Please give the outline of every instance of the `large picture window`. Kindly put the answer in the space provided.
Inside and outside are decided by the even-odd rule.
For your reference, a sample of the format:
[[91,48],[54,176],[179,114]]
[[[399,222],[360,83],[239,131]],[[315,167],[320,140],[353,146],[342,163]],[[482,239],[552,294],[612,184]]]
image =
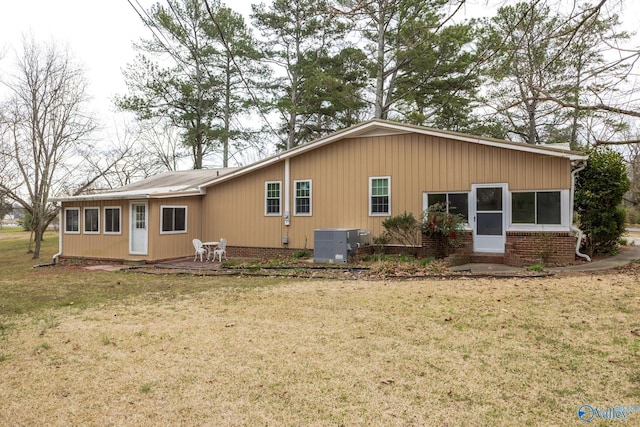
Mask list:
[[372,216],[387,216],[391,214],[390,187],[390,177],[369,177],[369,214]]
[[467,223],[469,219],[468,199],[469,197],[468,193],[429,193],[427,196],[427,208],[429,208],[436,204],[441,204],[446,206],[446,211],[451,214],[456,214],[462,216]]
[[187,230],[187,206],[161,206],[161,234],[180,233],[185,233]]
[[281,183],[282,182],[278,181],[265,182],[265,215],[270,216],[277,216],[281,214]]
[[298,181],[294,181],[295,191],[295,208],[294,215],[305,215],[310,216],[312,212],[311,210],[312,190],[312,185],[311,180],[302,180]]
[[557,225],[561,224],[561,195],[560,191],[545,191],[541,192],[512,192],[512,223],[517,224]]
[[121,207],[104,207],[104,234],[121,234]]
[[84,209],[84,233],[89,234],[98,234],[100,230],[99,227],[100,220],[99,215],[100,209],[97,207],[88,207]]
[[65,233],[72,234],[79,234],[80,230],[80,208],[66,208],[65,211],[64,221],[65,219],[64,227]]

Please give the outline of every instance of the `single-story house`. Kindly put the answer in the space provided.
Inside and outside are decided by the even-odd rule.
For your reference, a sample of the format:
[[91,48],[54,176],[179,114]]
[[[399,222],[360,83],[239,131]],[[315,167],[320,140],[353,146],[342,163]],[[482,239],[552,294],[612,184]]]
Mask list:
[[136,260],[153,262],[193,255],[192,239],[211,240],[228,239],[227,253],[231,256],[269,256],[314,247],[314,231],[320,229],[360,229],[378,237],[384,230],[381,222],[390,217],[411,211],[417,219],[431,203],[444,201],[468,220],[469,250],[472,254],[495,254],[508,264],[521,265],[535,259],[542,245],[555,262],[573,261],[578,253],[578,229],[572,225],[575,176],[588,158],[579,152],[494,139],[374,119],[240,168],[166,173],[107,192],[57,198],[61,214],[60,249],[56,257],[104,260]]

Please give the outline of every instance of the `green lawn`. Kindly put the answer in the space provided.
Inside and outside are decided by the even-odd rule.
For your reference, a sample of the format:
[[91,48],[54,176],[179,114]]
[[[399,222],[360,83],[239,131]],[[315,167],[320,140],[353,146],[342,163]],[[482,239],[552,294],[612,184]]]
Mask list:
[[[561,277],[506,279],[489,278],[397,281],[309,280],[203,276],[180,274],[144,274],[133,271],[88,271],[80,265],[32,268],[36,264],[48,262],[57,249],[57,235],[47,235],[41,260],[33,260],[27,252],[28,234],[1,232],[0,240],[0,425],[124,425],[128,426],[189,425],[318,425],[442,426],[585,425],[576,414],[583,403],[603,408],[621,405],[640,406],[640,280],[634,268],[608,273]],[[640,425],[640,412],[628,414],[625,425]],[[594,419],[591,425],[617,425],[618,421]]]

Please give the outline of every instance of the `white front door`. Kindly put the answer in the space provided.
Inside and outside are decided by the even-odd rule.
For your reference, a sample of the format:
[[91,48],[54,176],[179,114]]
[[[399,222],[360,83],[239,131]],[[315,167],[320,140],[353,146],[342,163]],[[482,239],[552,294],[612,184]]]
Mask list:
[[130,217],[130,254],[147,255],[148,235],[147,204],[143,202],[131,202]]
[[506,238],[506,219],[507,211],[506,207],[507,197],[507,184],[477,184],[472,186],[472,201],[471,205],[473,217],[473,240],[474,252],[500,253],[504,253]]

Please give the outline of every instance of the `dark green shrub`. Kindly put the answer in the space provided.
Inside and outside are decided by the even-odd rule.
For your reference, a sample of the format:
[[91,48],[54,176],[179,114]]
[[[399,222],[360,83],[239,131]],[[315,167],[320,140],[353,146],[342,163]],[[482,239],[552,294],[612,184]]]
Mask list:
[[591,255],[595,253],[611,253],[616,252],[620,236],[624,233],[625,221],[625,213],[621,205],[625,192],[629,190],[630,185],[622,155],[608,148],[598,148],[585,150],[589,157],[586,168],[579,173],[576,182],[575,202],[581,229],[586,233],[586,245],[585,252]]
[[387,234],[394,240],[408,248],[411,255],[416,256],[418,252],[418,248],[421,244],[421,234],[420,236],[421,224],[410,212],[404,212],[403,214],[389,218],[383,221],[382,224],[385,229]]

